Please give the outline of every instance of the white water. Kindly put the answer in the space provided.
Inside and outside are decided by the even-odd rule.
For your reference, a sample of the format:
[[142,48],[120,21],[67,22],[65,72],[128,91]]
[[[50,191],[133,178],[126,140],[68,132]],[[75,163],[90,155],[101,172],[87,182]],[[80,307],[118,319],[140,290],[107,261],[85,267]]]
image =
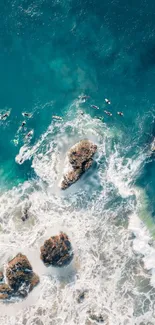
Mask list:
[[[95,323],[89,319],[89,312],[106,315],[109,321],[109,325],[130,325],[155,324],[155,314],[154,309],[155,289],[150,285],[154,283],[154,268],[149,259],[153,260],[154,249],[149,243],[150,237],[145,227],[138,217],[138,208],[139,200],[138,191],[131,184],[145,158],[143,153],[135,160],[127,159],[126,164],[119,153],[119,144],[112,146],[116,135],[116,129],[109,129],[101,122],[87,115],[83,116],[78,115],[74,120],[69,116],[69,121],[64,123],[60,122],[53,123],[35,146],[26,145],[20,151],[16,161],[24,160],[32,158],[32,166],[38,176],[37,180],[28,182],[0,196],[1,224],[0,258],[2,266],[6,264],[8,259],[20,251],[28,256],[34,270],[40,277],[40,283],[24,301],[8,304],[0,303],[0,325],[90,325]],[[95,158],[97,166],[87,173],[74,185],[64,192],[59,191],[58,184],[62,174],[65,154],[66,150],[82,138],[88,138],[98,144],[98,153]],[[40,260],[40,247],[46,238],[61,231],[65,231],[70,237],[74,251],[74,260],[68,267],[61,270],[46,268]],[[30,218],[24,224],[21,218],[22,210],[26,203],[30,206]],[[77,303],[78,294],[83,290],[88,290],[83,303]],[[117,141],[123,135],[117,132]],[[133,240],[131,235],[133,231],[137,237]]]

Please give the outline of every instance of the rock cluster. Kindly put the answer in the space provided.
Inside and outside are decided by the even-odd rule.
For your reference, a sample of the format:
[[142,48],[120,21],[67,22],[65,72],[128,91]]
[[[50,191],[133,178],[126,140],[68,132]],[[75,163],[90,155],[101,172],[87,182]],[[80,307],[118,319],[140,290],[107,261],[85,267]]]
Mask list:
[[12,296],[20,296],[25,297],[39,282],[39,277],[34,273],[31,265],[26,256],[19,253],[16,257],[9,261],[8,265],[6,269],[6,277],[8,284],[4,283],[0,284],[0,299],[7,299],[11,297]]
[[93,160],[92,158],[95,153],[97,149],[97,147],[94,143],[89,140],[81,140],[80,142],[71,147],[67,154],[67,155],[65,163],[66,167],[65,168],[63,177],[60,184],[60,188],[64,190],[65,189],[66,189],[80,178],[82,174],[92,166]]
[[60,235],[54,236],[45,241],[43,246],[41,248],[41,258],[45,264],[46,266],[51,265],[59,267],[61,267],[70,263],[73,257],[73,253],[71,244],[68,237],[65,233],[60,233]]
[[[39,277],[34,273],[31,265],[29,261],[25,255],[19,253],[11,260],[8,263],[5,274],[6,284],[4,281],[4,276],[2,272],[0,272],[0,299],[8,299],[12,297],[20,297],[25,298],[31,290],[39,283]],[[41,258],[47,266],[51,265],[53,266],[62,267],[69,264],[73,258],[73,252],[70,240],[66,234],[61,232],[59,235],[51,237],[45,241],[43,246],[40,248],[41,252]]]
[[[4,276],[2,272],[0,272],[0,299],[8,299],[12,297],[26,297],[31,290],[39,283],[39,277],[34,273],[31,265],[26,256],[20,253],[10,261],[7,266],[5,275],[6,283],[4,281]],[[67,170],[65,169],[63,178],[61,182],[61,189],[65,189],[78,180],[82,174],[92,166],[93,160],[92,158],[96,151],[97,147],[94,143],[89,140],[81,140],[80,142],[71,147],[67,154]],[[46,240],[41,248],[40,247],[42,261],[48,266],[51,265],[57,267],[62,267],[69,264],[73,258],[73,252],[71,243],[67,235],[61,232],[58,236],[53,236]],[[28,214],[28,210],[25,208],[24,213],[23,221],[27,220]],[[79,297],[78,301],[81,302],[84,298],[84,292]],[[101,318],[98,319],[101,321]]]

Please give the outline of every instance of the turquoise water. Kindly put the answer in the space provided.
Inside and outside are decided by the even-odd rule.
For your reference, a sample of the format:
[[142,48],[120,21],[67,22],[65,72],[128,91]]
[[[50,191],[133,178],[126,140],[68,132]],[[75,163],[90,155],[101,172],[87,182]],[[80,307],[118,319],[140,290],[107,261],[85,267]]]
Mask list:
[[[131,5],[120,1],[115,1],[103,3],[99,1],[84,2],[64,1],[13,1],[1,3],[1,35],[0,39],[1,53],[0,65],[1,71],[1,83],[0,95],[1,109],[11,108],[11,114],[7,123],[1,123],[2,138],[6,139],[1,144],[1,154],[2,178],[7,184],[20,181],[29,177],[29,165],[18,168],[13,160],[19,149],[11,143],[22,120],[21,111],[34,112],[33,118],[28,122],[27,128],[35,128],[34,141],[44,132],[51,121],[52,114],[64,115],[70,103],[82,92],[89,94],[95,104],[104,107],[104,98],[109,97],[112,102],[112,109],[115,117],[110,121],[104,117],[110,125],[114,123],[125,129],[130,142],[138,135],[146,132],[150,133],[152,117],[154,110],[154,93],[153,89],[154,73],[154,17],[153,10],[154,6],[152,2],[137,2]],[[122,110],[126,116],[123,122],[116,118],[116,110]]]
[[[155,62],[155,5],[152,0],[130,2],[118,1],[82,1],[17,0],[0,2],[0,66],[1,76],[0,99],[0,112],[11,111],[7,120],[0,120],[1,137],[0,146],[0,182],[1,194],[0,198],[1,220],[1,264],[5,264],[8,258],[19,250],[27,254],[38,270],[41,280],[40,288],[22,305],[11,307],[1,319],[1,324],[52,325],[93,324],[88,322],[87,315],[90,307],[108,314],[109,325],[141,325],[154,320],[154,252],[147,229],[154,235],[155,201],[155,163],[150,148],[155,132],[154,121],[155,115],[154,92]],[[75,249],[75,259],[73,270],[66,270],[65,286],[60,279],[62,274],[48,274],[40,264],[38,257],[39,246],[46,236],[63,229],[70,235]],[[94,168],[75,185],[64,194],[60,193],[58,185],[62,172],[66,150],[80,139],[87,137],[99,145]],[[89,296],[83,307],[79,307],[75,299],[78,290],[81,290],[88,286]],[[21,220],[22,209],[26,204],[30,205],[30,218],[24,225]],[[57,297],[52,313],[48,305],[49,297],[54,300],[56,291]],[[54,122],[52,115],[63,116],[63,122]],[[35,130],[32,139],[25,139],[26,134],[31,130]],[[32,114],[31,118],[22,117],[22,112],[28,112]],[[85,102],[79,98],[84,94],[91,97]],[[112,118],[103,113],[106,109],[112,112]],[[130,232],[134,232],[135,239],[131,245]],[[104,98],[111,99],[111,105],[106,105]],[[124,111],[124,117],[117,116],[117,111]],[[25,119],[26,125],[22,130],[18,130]],[[98,105],[101,110],[94,110],[91,105]],[[95,117],[104,117],[103,122]],[[84,116],[80,116],[80,110],[84,112]],[[146,286],[141,285],[144,281]]]

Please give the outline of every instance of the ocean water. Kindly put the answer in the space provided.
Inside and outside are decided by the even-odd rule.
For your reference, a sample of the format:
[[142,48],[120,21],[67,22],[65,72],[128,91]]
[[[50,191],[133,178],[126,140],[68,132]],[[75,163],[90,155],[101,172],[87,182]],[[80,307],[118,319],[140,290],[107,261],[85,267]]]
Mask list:
[[[154,92],[155,68],[155,3],[150,0],[124,2],[120,0],[106,1],[82,0],[36,0],[3,0],[0,4],[0,66],[1,76],[0,99],[0,113],[11,112],[7,120],[0,120],[1,141],[0,148],[0,268],[5,267],[8,260],[20,251],[28,256],[34,270],[40,277],[40,283],[24,301],[0,302],[0,325],[92,325],[97,324],[89,318],[90,312],[97,315],[102,314],[105,318],[104,325],[155,325],[155,319],[155,190],[155,162],[150,147],[155,135],[155,115]],[[98,149],[93,167],[75,184],[64,192],[60,191],[58,185],[63,172],[65,155],[68,148],[83,138],[88,138],[98,145]],[[70,237],[74,251],[74,261],[67,267],[61,270],[44,267],[40,259],[40,247],[45,239],[64,230]],[[29,219],[23,222],[21,218],[25,206],[29,206]],[[80,304],[78,300],[79,292],[87,291],[84,299]],[[64,121],[54,121],[51,115],[60,115]],[[103,110],[111,110],[112,117],[105,115]],[[31,117],[22,117],[23,112],[31,112]],[[33,137],[26,138],[27,133],[33,129]],[[106,105],[104,98],[111,99],[111,105]],[[124,117],[117,116],[117,111],[124,111]],[[86,101],[81,99],[84,94],[91,97]],[[27,125],[21,130],[21,124],[25,119]],[[98,105],[100,110],[92,109],[91,105]]]

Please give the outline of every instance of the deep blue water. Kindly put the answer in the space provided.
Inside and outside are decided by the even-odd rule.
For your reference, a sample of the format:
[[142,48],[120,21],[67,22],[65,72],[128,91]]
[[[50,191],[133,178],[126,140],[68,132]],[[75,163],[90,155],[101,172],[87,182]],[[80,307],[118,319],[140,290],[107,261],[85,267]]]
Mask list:
[[[64,116],[74,99],[81,93],[85,93],[91,96],[91,103],[102,106],[106,97],[110,98],[112,102],[113,117],[111,120],[105,116],[105,122],[109,125],[115,125],[127,134],[122,145],[122,154],[126,155],[125,148],[130,145],[130,155],[134,156],[139,148],[143,149],[151,142],[154,134],[154,114],[155,110],[154,97],[155,73],[155,4],[152,0],[144,1],[136,1],[124,2],[123,0],[111,1],[80,0],[60,1],[39,0],[31,1],[21,0],[9,1],[3,0],[0,4],[0,69],[1,73],[0,100],[0,109],[4,111],[11,108],[11,113],[7,121],[0,121],[1,138],[0,145],[0,164],[1,186],[9,188],[35,175],[31,166],[31,160],[21,165],[16,164],[15,159],[20,147],[23,143],[21,136],[18,147],[14,145],[13,140],[19,127],[23,120],[21,113],[24,111],[33,112],[33,117],[27,121],[27,132],[31,129],[35,129],[33,144],[43,134],[51,122],[52,114]],[[155,209],[155,180],[154,176],[155,168],[154,158],[148,158],[135,182],[139,185],[145,187],[150,199],[150,210],[153,216]],[[119,119],[115,113],[119,110],[124,112],[124,119]],[[84,108],[92,115],[96,114],[90,110],[90,105],[86,104]]]

